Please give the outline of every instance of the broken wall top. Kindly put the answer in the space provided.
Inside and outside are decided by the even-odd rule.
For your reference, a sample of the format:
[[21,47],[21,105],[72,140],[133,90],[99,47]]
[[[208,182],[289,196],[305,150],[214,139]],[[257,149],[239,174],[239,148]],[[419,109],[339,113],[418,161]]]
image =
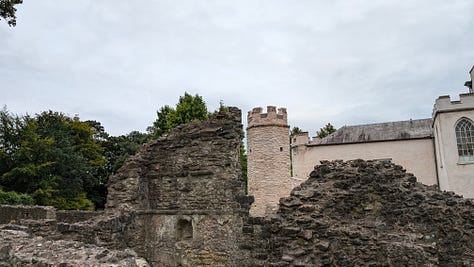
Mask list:
[[190,212],[195,213],[204,212],[227,212],[232,211],[239,207],[236,198],[244,195],[244,184],[241,175],[239,152],[242,136],[241,112],[238,108],[229,107],[227,111],[212,115],[207,121],[195,122],[179,126],[161,138],[143,146],[136,155],[127,160],[117,174],[110,178],[106,210],[137,211],[149,211],[172,212],[179,211],[183,213]]
[[400,266],[474,266],[474,204],[472,200],[463,198],[450,192],[440,192],[433,186],[427,186],[417,182],[415,177],[399,166],[387,161],[371,161],[355,160],[346,162],[340,161],[324,162],[315,168],[307,181],[294,189],[289,197],[280,199],[280,208],[274,216],[266,219],[263,228],[267,230],[259,237],[253,237],[254,245],[252,249],[259,258],[266,254],[264,261],[267,266],[390,266],[394,264]]

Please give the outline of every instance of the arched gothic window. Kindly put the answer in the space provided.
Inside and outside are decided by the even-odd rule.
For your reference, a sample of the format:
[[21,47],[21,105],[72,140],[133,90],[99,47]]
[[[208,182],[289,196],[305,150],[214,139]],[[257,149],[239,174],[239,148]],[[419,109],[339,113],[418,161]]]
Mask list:
[[474,161],[474,123],[469,119],[465,118],[461,118],[456,124],[455,128],[459,158],[459,160],[463,162],[470,161]]

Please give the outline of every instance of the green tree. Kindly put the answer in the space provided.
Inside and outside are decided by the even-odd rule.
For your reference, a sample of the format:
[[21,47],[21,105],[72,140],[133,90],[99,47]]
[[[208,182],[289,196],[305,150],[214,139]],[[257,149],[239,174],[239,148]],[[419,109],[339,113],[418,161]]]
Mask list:
[[174,109],[166,105],[161,108],[157,113],[157,118],[152,126],[148,127],[147,130],[151,135],[153,139],[156,139],[168,132],[174,128],[182,124],[188,123],[194,121],[202,121],[207,119],[208,113],[206,105],[201,96],[197,95],[193,96],[185,92],[185,94],[179,98],[179,101]]
[[147,131],[149,132],[154,139],[157,139],[164,134],[170,130],[167,119],[168,114],[175,112],[173,108],[172,108],[167,105],[166,105],[162,107],[157,112],[157,118],[151,127],[148,127]]
[[293,135],[301,134],[303,131],[298,127],[293,127],[290,133],[290,136],[295,136]]
[[181,96],[175,110],[171,110],[167,115],[167,128],[170,130],[182,124],[188,123],[194,121],[202,121],[208,119],[208,114],[206,105],[201,96],[197,95],[193,96],[185,92],[184,96]]
[[336,131],[336,130],[332,124],[328,123],[316,133],[319,136],[317,137],[323,138],[327,136]]
[[60,209],[93,209],[92,201],[100,204],[102,197],[97,189],[101,186],[100,173],[104,173],[104,167],[106,160],[102,155],[102,148],[95,138],[96,131],[89,123],[80,121],[78,117],[72,118],[68,117],[61,113],[50,111],[44,112],[33,117],[27,115],[22,117],[12,116],[4,109],[0,114],[0,184],[4,189],[32,195],[35,199],[36,204],[47,205],[53,205]]
[[0,0],[0,19],[2,18],[7,21],[8,25],[11,26],[15,26],[16,24],[16,14],[17,8],[16,10],[15,5],[20,4],[24,1],[21,0]]
[[149,141],[150,135],[136,131],[133,131],[126,135],[116,136],[111,136],[106,138],[102,143],[104,150],[104,155],[107,160],[105,167],[109,175],[116,173],[120,167],[124,164],[125,160],[130,156],[135,154],[141,146],[143,144]]
[[34,204],[34,200],[31,196],[27,194],[17,193],[13,191],[7,192],[4,191],[0,189],[0,204],[21,205],[32,205]]

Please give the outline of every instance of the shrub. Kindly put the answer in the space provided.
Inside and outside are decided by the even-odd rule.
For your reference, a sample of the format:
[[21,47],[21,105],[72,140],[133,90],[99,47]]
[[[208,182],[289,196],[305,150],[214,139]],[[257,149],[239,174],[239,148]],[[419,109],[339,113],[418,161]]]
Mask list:
[[33,205],[35,202],[33,198],[30,195],[21,193],[13,192],[15,191],[6,192],[0,189],[0,204],[22,205]]

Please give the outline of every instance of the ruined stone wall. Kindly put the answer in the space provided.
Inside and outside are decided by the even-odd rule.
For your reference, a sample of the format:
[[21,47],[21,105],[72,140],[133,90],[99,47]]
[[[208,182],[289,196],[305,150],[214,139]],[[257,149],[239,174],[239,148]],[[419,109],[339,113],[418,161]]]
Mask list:
[[242,135],[241,114],[237,108],[229,108],[229,111],[213,116],[207,121],[179,126],[168,134],[156,141],[145,145],[135,156],[128,160],[120,171],[110,179],[110,183],[106,209],[106,213],[111,214],[117,212],[132,212],[136,214],[133,224],[126,229],[128,239],[126,244],[157,266],[238,266],[240,252],[238,246],[238,242],[243,225],[244,217],[248,214],[249,202],[244,193],[244,186],[240,170],[239,152]]
[[252,206],[250,212],[251,216],[262,216],[276,209],[280,197],[287,196],[293,187],[293,181],[289,178],[291,177],[290,162],[289,127],[287,123],[287,118],[286,109],[280,108],[277,112],[275,107],[269,106],[266,113],[262,113],[262,108],[254,108],[248,115],[247,142],[248,170],[248,187],[249,195],[255,196],[255,202]]
[[[226,111],[212,116],[207,121],[192,123],[178,127],[165,136],[158,140],[143,146],[136,156],[130,158],[116,175],[110,178],[108,201],[105,212],[101,213],[90,212],[62,211],[57,212],[52,208],[35,207],[29,208],[22,207],[6,208],[4,212],[0,212],[3,222],[15,222],[21,224],[20,229],[26,233],[17,233],[26,238],[42,240],[46,239],[51,248],[59,249],[63,246],[73,246],[79,250],[83,247],[97,247],[98,251],[110,249],[125,252],[110,255],[131,255],[126,250],[131,249],[144,258],[153,266],[240,266],[248,254],[240,249],[243,228],[248,218],[248,211],[254,198],[244,195],[244,182],[241,176],[239,155],[242,135],[241,112],[235,108],[230,108]],[[52,262],[62,263],[49,259],[54,252],[38,250],[41,255],[50,255],[45,259],[36,257],[25,259],[31,251],[19,240],[13,240],[4,248],[7,253],[0,255],[0,265],[4,263],[37,261],[48,264]],[[88,253],[105,263],[115,258],[95,254],[87,250],[71,256],[78,260]],[[133,254],[128,265],[120,265],[119,259],[115,262],[121,266],[136,266]],[[52,213],[26,213],[37,209],[41,211],[50,210]],[[51,240],[63,240],[66,242],[55,242]],[[10,234],[7,229],[6,236]]]
[[[68,212],[55,213],[54,209],[41,207],[0,206],[0,218],[6,223],[14,221],[22,225],[0,225],[0,266],[19,266],[35,264],[65,266],[87,264],[97,266],[148,266],[142,257],[152,266],[474,266],[474,201],[415,182],[416,178],[401,167],[388,161],[368,161],[360,160],[323,162],[312,171],[308,180],[292,190],[291,195],[279,199],[279,209],[265,217],[251,217],[248,212],[253,198],[244,195],[239,163],[239,148],[242,133],[239,110],[230,107],[228,112],[217,114],[207,121],[181,126],[159,140],[143,146],[110,181],[107,209],[103,214]],[[260,163],[264,169],[275,157],[270,157]],[[38,213],[28,213],[37,209]]]
[[474,266],[474,202],[470,199],[465,199],[450,192],[440,192],[433,186],[427,186],[417,182],[415,177],[399,166],[387,161],[372,161],[355,160],[345,162],[341,161],[325,162],[315,168],[308,180],[293,190],[290,196],[280,199],[280,207],[277,213],[259,221],[250,222],[247,227],[246,235],[248,239],[244,248],[251,251],[253,262],[248,266]]
[[103,215],[103,211],[89,211],[69,210],[60,210],[56,211],[56,219],[58,222],[71,223],[86,221],[96,217],[102,216]]
[[61,223],[74,223],[84,221],[103,215],[103,211],[92,211],[70,210],[57,210],[51,206],[34,206],[12,205],[0,205],[0,224],[14,223],[18,223],[24,220],[48,220],[55,221]]
[[17,222],[21,220],[56,220],[56,211],[53,207],[35,206],[27,206],[5,205],[0,205],[0,224],[4,224]]

